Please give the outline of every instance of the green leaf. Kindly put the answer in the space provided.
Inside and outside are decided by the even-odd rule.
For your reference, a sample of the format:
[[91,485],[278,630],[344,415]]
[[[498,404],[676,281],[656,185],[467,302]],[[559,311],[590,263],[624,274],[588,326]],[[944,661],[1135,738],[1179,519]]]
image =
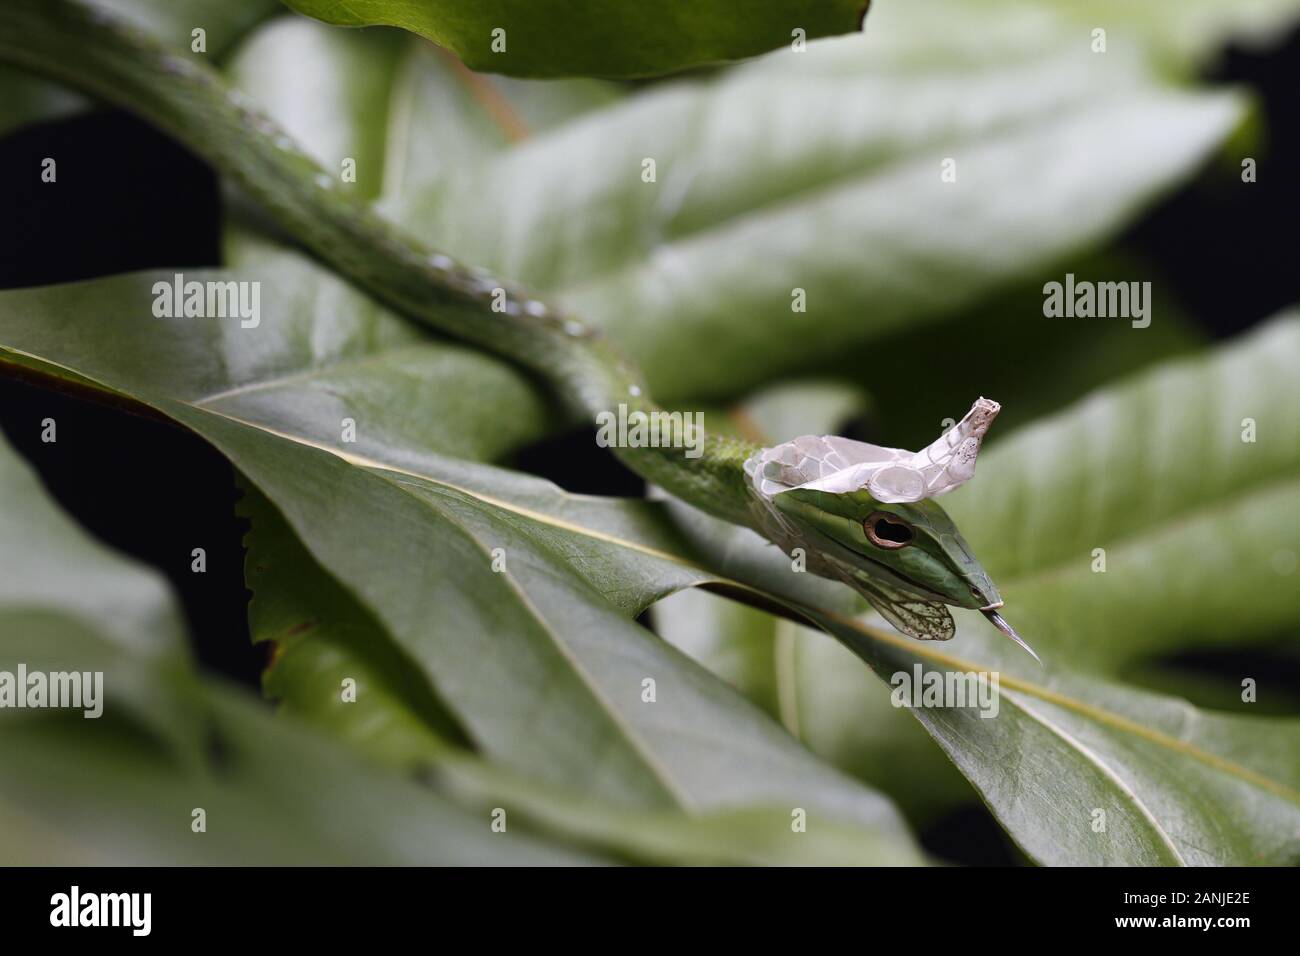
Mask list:
[[[1091,42],[1089,29],[1104,28],[1108,33],[1108,42],[1140,42],[1175,64],[1183,67],[1202,65],[1230,41],[1254,48],[1277,41],[1300,20],[1300,2],[1296,0],[1235,0],[1227,4],[1216,0],[1092,0],[1085,6],[1062,0],[1055,0],[1062,14],[1077,21]],[[1010,4],[1020,4],[1024,0],[1001,0]]]
[[[331,170],[348,157],[358,161],[356,189],[422,236],[465,258],[552,292],[589,320],[608,326],[644,368],[657,396],[669,402],[730,395],[783,374],[864,356],[861,349],[914,330],[965,328],[970,306],[1049,267],[1073,268],[1077,252],[1115,232],[1153,198],[1186,176],[1242,116],[1237,98],[1175,92],[1162,86],[1129,44],[1119,43],[1104,56],[1091,53],[1078,24],[1030,4],[1007,5],[998,17],[947,1],[885,6],[873,13],[868,35],[814,43],[805,54],[780,53],[713,77],[655,86],[629,95],[596,80],[531,83],[471,75],[444,56],[381,31],[340,31],[288,16],[257,30],[232,59],[232,78],[272,111]],[[266,264],[266,245],[230,240],[227,260],[234,266]],[[958,160],[958,182],[941,183],[937,167],[946,156]],[[793,288],[808,292],[809,313],[790,311]],[[640,180],[644,158],[657,160],[657,182]]]
[[[437,248],[549,292],[588,321],[607,327],[645,370],[657,398],[670,403],[731,396],[780,375],[867,360],[872,345],[905,335],[968,329],[969,310],[1052,269],[1077,271],[1092,261],[1078,258],[1191,173],[1234,128],[1244,112],[1236,95],[1180,92],[1166,87],[1130,49],[1093,56],[1071,25],[1024,10],[997,25],[963,5],[943,4],[953,24],[938,31],[915,4],[881,8],[868,35],[817,43],[806,54],[779,53],[711,77],[658,85],[628,94],[594,81],[527,83],[472,75],[425,46],[394,45],[392,37],[287,19],[266,25],[232,57],[232,76],[332,171],[348,156],[358,160],[356,190]],[[236,268],[266,264],[266,244],[245,248],[243,233],[228,243],[228,262]],[[1173,333],[1163,305],[1149,342]],[[957,183],[941,182],[941,162],[957,159]],[[795,287],[807,292],[807,313],[790,309]],[[641,181],[645,158],[656,160],[656,183]]]
[[[526,775],[636,806],[707,809],[790,798],[872,828],[889,827],[893,814],[883,802],[823,769],[741,700],[605,604],[600,591],[619,591],[631,610],[675,582],[611,548],[590,549],[588,541],[556,525],[534,523],[466,491],[454,481],[463,466],[441,468],[427,456],[418,473],[342,458],[215,416],[165,402],[162,407],[213,440],[274,501],[314,556],[353,590],[456,713],[472,740],[490,756]],[[648,705],[641,697],[645,678],[655,680],[660,706]],[[523,478],[503,473],[497,482],[510,488]],[[499,574],[491,567],[497,559],[507,562]]]
[[598,2],[591,0],[504,0],[486,5],[452,0],[284,0],[290,7],[326,22],[345,26],[390,25],[409,30],[450,50],[472,69],[522,76],[542,77],[575,76],[635,77],[666,73],[701,65],[746,57],[791,44],[797,30],[806,39],[858,30],[869,0],[759,0],[740,8],[723,0],[668,0],[651,6],[630,1]]
[[[227,0],[88,0],[96,5],[124,17],[134,26],[147,32],[177,50],[199,57],[219,59],[232,45],[277,8],[276,0],[241,0],[235,4]],[[34,122],[54,120],[89,109],[88,101],[58,84],[6,65],[0,65],[0,135]],[[204,30],[204,51],[193,51],[195,28]]]
[[[14,675],[21,664],[31,671],[101,671],[113,703],[150,728],[172,749],[181,750],[196,737],[201,716],[186,704],[186,689],[192,680],[180,616],[161,577],[93,542],[48,500],[36,476],[16,459],[0,438],[0,539],[0,636],[0,669]],[[0,710],[0,720],[11,726],[21,711]]]
[[1017,844],[1037,862],[1052,865],[1291,865],[1300,855],[1300,764],[1296,759],[1300,720],[1231,717],[1198,710],[1185,702],[1071,674],[1065,657],[1040,677],[1015,676],[1002,653],[987,651],[977,625],[965,621],[952,653],[913,643],[846,618],[817,617],[885,677],[896,673],[1000,672],[1000,710],[996,719],[982,719],[975,708],[915,708],[919,720],[972,783]]
[[[790,808],[760,806],[687,816],[671,812],[637,812],[507,774],[462,753],[463,735],[439,701],[432,700],[415,664],[402,660],[384,627],[313,561],[278,513],[259,493],[251,490],[241,509],[253,520],[247,565],[254,598],[249,617],[256,641],[275,641],[276,654],[264,680],[265,689],[288,710],[326,728],[369,756],[404,769],[433,768],[440,785],[487,812],[498,805],[553,835],[610,849],[623,858],[657,862],[819,864],[878,862],[915,862],[915,858],[868,830],[815,816],[813,828],[795,836]],[[345,703],[339,691],[344,678],[355,681],[356,699]]]
[[257,329],[190,319],[125,321],[129,311],[150,312],[155,282],[175,283],[175,273],[141,274],[28,291],[32,307],[47,315],[49,341],[83,335],[85,314],[110,312],[119,330],[102,345],[123,377],[143,388],[270,428],[287,429],[318,442],[339,442],[346,417],[360,423],[355,450],[363,454],[390,443],[433,449],[474,458],[494,458],[547,430],[548,404],[539,387],[509,365],[470,349],[438,341],[378,306],[347,284],[300,256],[269,254],[258,270],[236,274],[212,270],[185,270],[184,281],[259,281],[262,323]]
[[[1147,261],[1128,251],[1103,248],[1098,252],[1044,269],[989,301],[976,303],[942,326],[942,348],[935,348],[936,329],[923,325],[881,338],[866,362],[851,353],[825,370],[860,383],[873,396],[869,419],[871,440],[889,447],[923,446],[943,431],[949,421],[960,417],[978,395],[998,400],[1003,408],[985,446],[993,449],[1019,427],[1057,411],[1091,391],[1164,359],[1190,354],[1205,343],[1205,336],[1177,300],[1176,284]],[[1151,282],[1155,293],[1152,324],[1136,334],[1128,323],[1042,319],[1043,285],[1061,280],[1067,270],[1079,276]],[[915,368],[911,361],[883,360],[925,355],[927,387],[918,390]]]
[[[504,87],[463,74],[427,50],[395,58],[389,98],[364,104],[348,91],[332,97],[333,84],[299,84],[286,74],[239,77],[333,169],[341,156],[373,152],[376,117],[388,117],[385,163],[359,168],[357,185],[420,237],[465,259],[549,292],[587,320],[606,326],[636,358],[661,401],[731,395],[784,373],[816,368],[886,336],[937,322],[1112,235],[1151,201],[1190,174],[1242,119],[1242,100],[1235,95],[1181,92],[1165,87],[1131,49],[1093,56],[1073,25],[1026,10],[996,22],[962,4],[941,4],[953,20],[936,32],[932,17],[908,3],[877,10],[866,35],[819,42],[802,54],[783,51],[715,76],[654,86],[591,109],[586,98],[571,118],[532,132],[516,108],[524,84]],[[308,24],[266,27],[296,53],[310,46],[323,60],[311,72],[348,74],[342,39],[312,40]],[[957,182],[941,181],[943,159],[957,160]],[[791,311],[793,288],[806,291],[808,312]],[[330,98],[329,120],[312,121],[320,95]],[[655,182],[641,179],[646,158],[655,160]],[[270,39],[255,48],[263,61],[276,49]],[[348,33],[347,45],[379,44]]]
[[[989,671],[1001,674],[1001,710],[996,719],[981,719],[973,708],[918,708],[912,711],[973,784],[1017,843],[1038,862],[1061,864],[1287,864],[1300,855],[1300,720],[1217,715],[1116,682],[1125,666],[1142,657],[1196,647],[1221,647],[1277,641],[1300,625],[1300,606],[1287,582],[1300,546],[1300,392],[1293,371],[1300,358],[1300,319],[1289,314],[1241,341],[1198,358],[1161,366],[1023,431],[982,456],[977,480],[944,500],[1004,594],[1007,616],[1047,661],[1041,670],[972,612],[959,612],[959,634],[948,646],[917,643],[830,607],[819,582],[797,603],[889,681],[896,673]],[[800,659],[799,685],[819,689],[815,702],[830,733],[851,744],[836,760],[847,767],[876,753],[871,741],[852,744],[854,730],[873,718],[878,701],[820,691],[847,681],[848,654],[827,651]],[[727,529],[698,516],[694,545],[724,556],[734,577],[783,589],[776,567],[743,569],[735,540],[713,541]],[[1266,694],[1276,686],[1268,674],[1239,674],[1232,680],[1254,679]],[[1258,442],[1243,442],[1243,419],[1256,419]],[[1106,548],[1106,573],[1093,572],[1093,548]],[[1105,810],[1106,831],[1092,830],[1095,810]]]
[[[0,754],[7,772],[0,781],[0,816],[7,838],[0,853],[4,863],[117,864],[550,864],[598,860],[528,837],[529,829],[616,851],[619,858],[666,862],[819,864],[916,861],[865,830],[814,817],[810,834],[792,833],[789,809],[753,806],[694,817],[624,812],[571,793],[553,792],[508,778],[442,742],[422,723],[424,763],[437,766],[435,780],[455,801],[359,760],[288,719],[275,720],[243,695],[188,673],[173,601],[157,576],[89,541],[47,500],[34,476],[0,441],[0,486],[8,506],[0,515],[0,555],[11,572],[0,585],[0,670],[23,662],[32,670],[104,668],[108,697],[102,717],[90,721],[61,712],[4,710]],[[261,534],[254,541],[275,540],[275,547],[256,551],[275,583],[260,577],[255,620],[260,636],[277,636],[278,619],[302,594],[293,584],[314,585],[312,609],[332,613],[309,633],[329,671],[331,640],[355,638],[358,608],[319,571],[304,579],[285,571],[303,555],[295,539],[276,535],[268,503],[249,503]],[[412,683],[400,673],[385,672],[373,684],[363,677],[355,715],[404,718],[397,705],[374,707],[389,676],[402,688]],[[283,652],[269,681],[303,689],[302,677],[325,698],[340,701],[338,680],[319,684],[322,668],[285,675]],[[342,671],[358,676],[384,647],[383,639],[358,642]],[[138,721],[140,695],[162,702],[151,724]],[[490,831],[491,812],[501,805],[509,811],[507,835]],[[152,669],[143,682],[131,668],[164,659],[178,666]],[[195,807],[206,811],[206,833],[190,830]],[[298,704],[317,695],[298,693]]]
[[[660,509],[646,503],[577,498],[527,476],[443,458],[380,433],[354,445],[334,435],[304,435],[295,421],[253,420],[209,398],[190,358],[201,352],[194,339],[173,363],[156,363],[172,321],[147,317],[152,280],[144,275],[52,290],[17,291],[0,296],[0,343],[89,378],[181,420],[217,446],[276,506],[315,560],[353,594],[452,713],[476,748],[503,767],[545,785],[583,790],[596,799],[638,809],[708,812],[767,805],[798,807],[868,832],[882,859],[916,858],[897,814],[885,799],[819,763],[771,721],[698,666],[627,619],[666,593],[713,577],[651,547],[627,548],[619,536],[647,524]],[[263,337],[275,341],[285,317],[264,305],[261,327],[241,330],[238,320],[205,320],[211,339],[260,359]],[[87,314],[112,347],[68,334],[64,322],[85,323]],[[147,364],[127,345],[133,334],[152,338]],[[600,523],[608,540],[569,523],[579,518]],[[657,704],[642,700],[645,679],[656,681]],[[366,435],[370,421],[357,418],[357,434]]]
[[57,119],[85,108],[85,101],[79,96],[68,91],[57,85],[25,73],[13,67],[0,64],[0,136],[35,122]]
[[[599,124],[592,119],[509,154],[495,179],[472,193],[506,200],[496,209],[459,210],[450,202],[442,215],[476,257],[554,292],[575,311],[603,323],[645,365],[654,392],[671,400],[681,395],[724,394],[830,361],[893,334],[939,323],[981,299],[1103,241],[1170,186],[1187,176],[1238,123],[1242,103],[1227,95],[1173,93],[1143,82],[1138,68],[1118,58],[1102,66],[1054,43],[976,71],[928,62],[909,73],[861,67],[887,38],[875,34],[826,44],[805,62],[787,53],[732,71],[720,82],[648,92]],[[578,189],[548,188],[552,202],[530,195],[539,170],[557,167],[563,154],[593,157]],[[542,217],[556,216],[552,203],[565,203],[567,221],[587,224],[588,234],[561,233],[559,249],[519,241],[514,231],[536,235]],[[638,169],[642,157],[655,157],[658,182],[648,186],[626,171]],[[703,117],[745,116],[745,123],[713,129]],[[958,181],[941,182],[943,162],[953,158]],[[804,290],[807,312],[791,309],[795,289]],[[625,210],[618,219],[600,214],[611,206]],[[684,131],[665,143],[662,129]]]
[[[999,23],[945,2],[955,26],[935,33],[931,16],[914,4],[877,10],[870,35],[817,43],[806,54],[780,53],[713,78],[673,83],[627,95],[594,80],[527,83],[471,75],[444,56],[381,31],[337,31],[296,17],[279,18],[256,31],[231,57],[232,78],[274,114],[331,171],[349,157],[357,162],[356,190],[435,245],[551,292],[589,320],[609,327],[646,371],[657,397],[669,402],[730,395],[783,373],[865,360],[860,348],[937,328],[968,329],[969,310],[985,297],[1054,267],[1074,268],[1074,253],[1116,230],[1153,197],[1189,173],[1241,116],[1237,99],[1162,89],[1139,59],[1120,48],[1100,58],[1079,47],[1076,29],[1023,9]],[[270,279],[286,257],[242,228],[227,238],[227,262]],[[476,454],[498,455],[539,432],[534,401],[511,402],[521,389],[498,390],[516,430]],[[958,160],[958,182],[941,183],[938,164],[948,155]],[[793,288],[806,290],[809,312],[791,312]],[[657,182],[641,182],[641,161],[657,161]],[[1168,332],[1163,310],[1151,340]],[[327,312],[316,335],[332,336]],[[735,126],[722,117],[761,117]]]
[[[1083,675],[1069,667],[1072,640],[1026,628],[1053,668],[1042,675],[981,621],[964,621],[957,642],[941,650],[855,623],[838,585],[788,573],[788,562],[743,529],[715,527],[698,515],[665,525],[662,506],[575,498],[518,475],[401,449],[387,449],[384,463],[319,451],[194,407],[156,399],[158,406],[206,434],[275,500],[314,557],[349,585],[457,713],[472,738],[505,765],[561,787],[554,764],[595,792],[643,806],[664,805],[664,787],[702,807],[732,804],[741,797],[716,790],[719,754],[682,744],[674,716],[645,725],[636,706],[640,675],[658,674],[661,695],[711,687],[689,710],[688,725],[739,729],[738,712],[720,691],[595,599],[602,594],[630,613],[680,586],[748,582],[790,602],[837,634],[885,676],[914,665],[998,670],[1004,690],[1001,717],[984,721],[965,709],[916,712],[1025,850],[1041,862],[1279,862],[1295,854],[1296,762],[1277,760],[1297,740],[1295,722],[1219,717]],[[112,359],[55,333],[22,292],[4,295],[0,341],[13,342],[113,385]],[[752,802],[779,794],[816,792],[841,820],[848,804],[868,818],[867,803],[850,799],[825,777],[812,787],[810,763],[799,783],[781,781],[775,767],[800,763],[756,725],[751,711],[744,745],[732,738],[726,751],[733,755],[763,739],[773,754],[763,781],[723,778]],[[1207,363],[1206,379],[1225,402],[1236,382],[1267,381],[1266,370],[1294,353],[1294,319]],[[544,712],[528,712],[530,744],[549,747],[545,761],[519,751],[519,703],[483,693],[488,686],[517,686],[529,702],[539,674],[574,688]],[[624,699],[606,698],[605,719],[629,720],[630,738],[599,725],[590,691],[570,682],[581,677],[632,684]],[[1161,410],[1187,401],[1186,389],[1174,388],[1160,401],[1142,401],[1139,387],[1127,417],[1167,422]],[[474,661],[473,681],[457,673],[466,643],[500,636],[510,643]],[[1252,579],[1228,568],[1220,592],[1245,607],[1256,600]],[[581,719],[585,751],[580,761],[554,742],[551,719],[567,732]],[[626,745],[650,743],[678,776],[658,777]],[[1089,833],[1094,809],[1108,810],[1112,836],[1063,841],[1063,833]],[[515,558],[508,575],[484,576],[489,542]],[[444,569],[412,594],[402,582],[424,565]],[[1100,477],[1119,459],[1115,453],[1082,457]],[[458,618],[465,622],[453,638],[459,654],[439,649],[449,637],[439,623]],[[1206,607],[1204,593],[1180,595],[1189,616]],[[1032,740],[1031,759],[988,758],[1017,751],[1021,740]],[[587,641],[574,616],[594,622],[600,641]],[[980,474],[996,510],[998,482]],[[1192,797],[1179,781],[1195,779],[1202,795]],[[1014,579],[1006,584],[1010,614],[1016,606]],[[1211,442],[1207,450],[1221,456],[1230,445]],[[977,530],[970,538],[981,549],[988,533]],[[592,737],[616,741],[602,753]],[[1158,369],[1148,380],[1163,382],[1171,373]],[[1275,470],[1277,448],[1261,460]],[[1024,460],[1010,471],[1034,472]],[[1160,607],[1164,592],[1148,596]]]
[[[1230,346],[1157,369],[1092,396],[1063,413],[1022,430],[991,450],[980,465],[980,486],[954,492],[944,503],[968,535],[985,543],[980,554],[1024,628],[1037,635],[1046,651],[1066,653],[1074,664],[1115,674],[1134,659],[1201,646],[1257,643],[1277,638],[1295,623],[1297,608],[1277,556],[1295,552],[1300,530],[1300,388],[1294,372],[1300,353],[1300,317],[1291,312]],[[1105,573],[1095,572],[1097,547],[1105,549]]]
[[[418,666],[405,657],[375,618],[313,560],[273,505],[257,489],[248,486],[239,506],[240,515],[249,519],[245,579],[254,596],[249,608],[250,631],[255,643],[271,643],[273,655],[262,679],[266,696],[282,702],[285,709],[319,725],[373,758],[409,769],[447,757],[453,744],[468,745],[462,729],[420,674]],[[339,690],[350,680],[356,693],[347,701]]]
[[[360,759],[327,738],[265,712],[264,705],[217,685],[208,685],[201,698],[208,717],[209,744],[217,755],[197,754],[209,763],[188,768],[159,755],[155,745],[117,717],[106,715],[87,730],[85,721],[43,715],[14,726],[7,718],[0,749],[6,772],[0,780],[0,815],[6,837],[0,856],[5,864],[122,865],[552,865],[593,862],[599,859],[516,832],[492,833],[489,814],[470,812],[446,797]],[[191,832],[192,811],[206,810],[206,833]]]
[[[0,862],[12,864],[270,864],[562,863],[584,858],[522,836],[491,833],[488,815],[473,815],[440,795],[372,767],[290,722],[275,720],[261,706],[215,682],[200,680],[190,671],[176,607],[161,577],[91,541],[50,503],[32,471],[0,439],[0,565],[0,671],[102,671],[104,696],[99,717],[63,710],[0,708],[0,833]],[[193,809],[206,811],[207,832],[191,831]]]
[[[275,11],[278,5],[274,0],[240,0],[232,3],[228,0],[90,0],[91,4],[105,9],[128,20],[134,26],[145,31],[170,46],[205,56],[221,57],[238,40],[257,24]],[[203,30],[204,51],[193,50],[195,30]]]

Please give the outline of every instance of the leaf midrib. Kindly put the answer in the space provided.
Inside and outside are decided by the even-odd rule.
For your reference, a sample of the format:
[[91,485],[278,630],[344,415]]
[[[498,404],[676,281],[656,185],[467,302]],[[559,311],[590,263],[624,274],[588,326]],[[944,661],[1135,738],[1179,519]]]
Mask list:
[[[697,809],[692,798],[644,745],[634,727],[628,724],[591,677],[530,598],[508,572],[496,576],[502,578],[516,601],[547,637],[557,652],[567,663],[612,725],[618,729],[646,768],[664,789],[669,797],[688,813]],[[483,556],[488,563],[492,561],[491,551],[459,517],[410,492],[399,482],[390,477],[391,469],[365,467],[368,471],[456,528]]]
[[[1096,722],[1131,734],[1156,745],[1198,761],[1214,769],[1255,785],[1300,806],[1300,792],[1248,768],[1189,743],[1139,723],[1125,716],[1100,708],[1046,687],[1004,672],[999,679],[1002,685],[1071,711]],[[816,609],[816,614],[833,620],[838,624],[858,631],[866,636],[955,670],[975,672],[984,668],[978,663],[938,651],[926,644],[884,632],[832,611]]]
[[1188,866],[1187,862],[1172,839],[1155,815],[1116,770],[1085,744],[1063,728],[1039,714],[1023,701],[1018,701],[1014,695],[1009,696],[1002,694],[1002,700],[1008,700],[1018,707],[1021,712],[1061,739],[1085,760],[1093,764],[1104,778],[1127,800],[1148,823],[1171,853],[1178,866]]

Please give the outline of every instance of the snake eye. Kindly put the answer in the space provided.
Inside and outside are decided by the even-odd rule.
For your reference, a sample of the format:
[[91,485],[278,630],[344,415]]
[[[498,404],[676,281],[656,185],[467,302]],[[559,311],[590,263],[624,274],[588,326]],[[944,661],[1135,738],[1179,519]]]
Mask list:
[[878,511],[870,514],[864,521],[864,531],[869,540],[878,547],[890,550],[900,549],[910,544],[915,536],[911,526],[891,515]]

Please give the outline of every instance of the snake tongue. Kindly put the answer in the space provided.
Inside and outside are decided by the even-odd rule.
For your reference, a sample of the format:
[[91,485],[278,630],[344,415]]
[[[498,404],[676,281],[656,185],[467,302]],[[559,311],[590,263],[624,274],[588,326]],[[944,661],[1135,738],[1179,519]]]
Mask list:
[[981,613],[999,630],[1030,654],[1041,665],[1042,661],[1034,651],[1016,632],[1011,626],[995,609],[981,609]]

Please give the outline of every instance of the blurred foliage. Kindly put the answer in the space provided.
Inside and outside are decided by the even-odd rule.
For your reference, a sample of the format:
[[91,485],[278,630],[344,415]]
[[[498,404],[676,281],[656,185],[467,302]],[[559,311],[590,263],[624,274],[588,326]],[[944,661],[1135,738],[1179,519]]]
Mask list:
[[662,0],[654,5],[627,0],[502,0],[488,4],[449,0],[285,0],[290,7],[330,23],[343,26],[392,25],[412,31],[451,50],[472,69],[527,77],[590,76],[630,77],[660,74],[765,52],[803,40],[857,30],[870,0],[753,0],[741,7],[727,0]]

